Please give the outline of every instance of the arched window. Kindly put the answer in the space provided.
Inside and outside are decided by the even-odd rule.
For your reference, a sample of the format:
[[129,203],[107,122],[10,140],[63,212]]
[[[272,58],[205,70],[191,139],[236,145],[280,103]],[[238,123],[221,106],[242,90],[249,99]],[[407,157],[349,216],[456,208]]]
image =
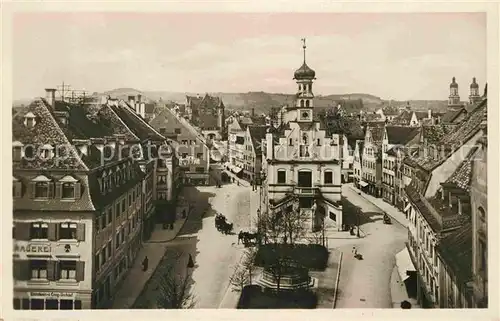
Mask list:
[[300,107],[304,107],[304,100],[301,100],[300,103]]
[[312,91],[312,84],[309,84],[309,91]]
[[305,105],[307,107],[309,107],[310,103],[310,101],[308,100],[306,100]]

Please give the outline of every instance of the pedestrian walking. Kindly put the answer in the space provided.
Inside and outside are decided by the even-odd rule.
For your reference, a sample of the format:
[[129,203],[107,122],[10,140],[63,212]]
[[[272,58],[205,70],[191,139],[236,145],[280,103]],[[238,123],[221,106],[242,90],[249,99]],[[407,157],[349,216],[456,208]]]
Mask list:
[[143,271],[146,271],[148,267],[148,258],[146,255],[142,263],[143,267]]

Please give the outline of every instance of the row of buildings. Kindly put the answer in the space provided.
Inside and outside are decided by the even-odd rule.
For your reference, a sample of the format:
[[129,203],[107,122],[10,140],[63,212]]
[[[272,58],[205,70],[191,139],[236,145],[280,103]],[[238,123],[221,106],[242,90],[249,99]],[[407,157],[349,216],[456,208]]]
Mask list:
[[401,272],[402,277],[414,291],[422,307],[459,308],[487,307],[487,163],[487,91],[485,86],[484,96],[479,96],[475,78],[471,86],[470,103],[466,106],[459,103],[456,82],[454,78],[450,86],[449,111],[442,115],[439,122],[421,122],[417,125],[396,126],[388,122],[366,122],[364,139],[357,141],[354,153],[354,172],[355,184],[364,191],[378,197],[395,206],[405,213],[408,220],[408,233],[407,256],[412,261],[400,265],[413,267]]
[[13,233],[14,309],[83,309],[108,307],[117,289],[137,255],[142,242],[148,239],[157,222],[174,221],[176,214],[174,208],[182,177],[175,146],[161,133],[144,121],[144,104],[132,97],[128,101],[106,98],[76,104],[57,99],[54,89],[46,89],[47,97],[34,100],[30,105],[17,111],[12,117],[13,179]]

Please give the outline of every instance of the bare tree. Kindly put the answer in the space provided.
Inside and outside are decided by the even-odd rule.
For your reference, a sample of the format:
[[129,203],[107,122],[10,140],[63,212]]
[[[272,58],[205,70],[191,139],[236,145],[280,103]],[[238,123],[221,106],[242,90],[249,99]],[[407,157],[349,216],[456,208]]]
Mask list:
[[188,274],[181,276],[175,274],[172,267],[168,267],[158,280],[158,289],[159,293],[157,297],[157,307],[163,309],[187,309],[194,308],[196,302],[194,296],[190,291],[190,279]]
[[249,283],[252,284],[252,275],[254,270],[255,264],[255,260],[257,253],[257,252],[254,248],[250,248],[245,251],[242,263],[242,267],[248,271]]
[[230,283],[233,287],[233,291],[243,291],[243,289],[249,282],[249,273],[247,269],[244,266],[240,265],[235,265],[233,273],[230,278]]
[[298,205],[293,205],[287,209],[287,213],[284,214],[280,222],[281,228],[285,237],[286,243],[293,245],[300,239],[306,235],[307,231],[307,223],[310,219],[305,211],[301,211]]

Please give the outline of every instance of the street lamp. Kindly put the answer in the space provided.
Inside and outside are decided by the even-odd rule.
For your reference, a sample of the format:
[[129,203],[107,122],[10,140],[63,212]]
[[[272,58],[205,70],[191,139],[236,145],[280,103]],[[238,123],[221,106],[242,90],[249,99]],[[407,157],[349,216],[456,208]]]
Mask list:
[[361,210],[358,209],[357,214],[357,237],[360,238],[359,225],[359,215]]

